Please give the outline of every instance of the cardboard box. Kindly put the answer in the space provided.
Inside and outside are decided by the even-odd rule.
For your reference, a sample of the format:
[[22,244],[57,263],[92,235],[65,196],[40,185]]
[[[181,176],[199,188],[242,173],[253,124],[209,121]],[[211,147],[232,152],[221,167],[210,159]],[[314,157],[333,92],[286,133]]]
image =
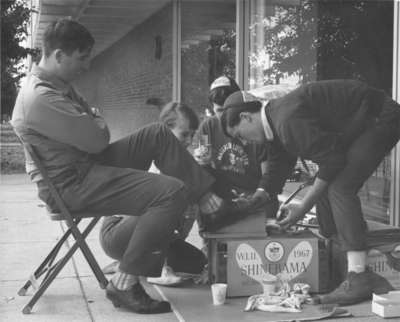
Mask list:
[[225,241],[239,239],[239,240],[255,238],[263,239],[267,237],[265,229],[267,215],[263,212],[259,212],[247,216],[238,222],[222,228],[215,232],[202,232],[201,235],[205,240],[207,246],[209,263],[208,264],[208,276],[210,283],[226,283],[227,246]]
[[372,312],[382,317],[386,318],[399,317],[400,315],[400,291],[393,291],[386,294],[377,295],[373,293],[372,308]]
[[231,297],[240,296],[247,296],[262,293],[261,281],[264,272],[279,276],[291,284],[300,282],[309,284],[311,287],[310,292],[326,292],[329,288],[329,272],[328,255],[324,240],[309,231],[302,231],[297,234],[291,235],[286,234],[254,239],[233,239],[225,241],[227,246],[226,271],[226,278],[228,285],[227,296]]
[[[368,253],[368,257],[367,259],[369,268],[373,271],[385,278],[386,278],[395,289],[400,289],[400,269],[397,265],[393,265],[393,261],[400,261],[397,259],[394,256],[395,252],[390,252],[384,253],[379,250],[375,249],[371,249]],[[396,253],[400,251],[400,242],[397,248]],[[395,258],[391,258],[392,256]]]

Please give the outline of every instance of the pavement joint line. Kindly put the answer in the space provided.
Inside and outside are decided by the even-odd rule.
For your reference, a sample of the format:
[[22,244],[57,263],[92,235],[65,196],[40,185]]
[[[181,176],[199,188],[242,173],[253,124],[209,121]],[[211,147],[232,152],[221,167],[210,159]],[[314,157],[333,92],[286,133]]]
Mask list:
[[[34,199],[30,200],[4,200],[0,199],[0,202],[3,204],[12,204],[19,203],[17,204],[22,203],[31,203],[36,201]],[[37,206],[40,208],[42,207]]]
[[[0,174],[0,185],[3,184],[9,186],[25,186],[30,184],[31,183],[21,182],[7,182],[7,179],[2,179],[2,176],[6,176],[2,174]],[[23,188],[27,190],[29,189]]]
[[6,242],[1,242],[0,240],[0,245],[5,245],[22,244],[40,243],[53,243],[59,239],[55,239],[53,240],[37,240],[33,241],[29,240],[24,241]]
[[[176,316],[179,322],[186,322],[182,315],[170,301],[171,308],[173,312]],[[158,286],[153,284],[153,286],[158,292],[164,301],[168,301],[169,302],[168,298],[165,295],[162,291]]]
[[[0,283],[5,282],[5,283],[14,282],[26,282],[28,278],[23,278],[25,279],[0,279]],[[62,276],[58,277],[57,275],[57,279],[76,279],[76,276]]]

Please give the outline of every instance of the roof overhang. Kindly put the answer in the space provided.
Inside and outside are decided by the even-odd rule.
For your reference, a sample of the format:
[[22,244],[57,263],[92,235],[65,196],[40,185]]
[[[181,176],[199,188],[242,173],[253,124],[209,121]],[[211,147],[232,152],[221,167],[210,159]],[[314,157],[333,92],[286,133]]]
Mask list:
[[80,22],[91,32],[94,37],[96,42],[93,51],[93,56],[95,56],[109,47],[115,42],[120,39],[135,27],[166,5],[171,0],[38,0],[36,7],[38,13],[34,24],[33,41],[34,47],[41,47],[43,33],[48,24],[57,19],[69,17]]

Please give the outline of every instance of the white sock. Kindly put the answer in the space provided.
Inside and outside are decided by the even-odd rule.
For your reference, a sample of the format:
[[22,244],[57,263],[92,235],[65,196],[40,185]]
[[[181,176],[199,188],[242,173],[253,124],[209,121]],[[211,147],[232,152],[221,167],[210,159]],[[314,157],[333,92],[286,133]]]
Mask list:
[[367,258],[367,252],[365,251],[349,251],[347,252],[348,272],[354,271],[353,272],[359,273],[364,272],[366,268]]
[[113,284],[117,289],[122,290],[126,290],[130,289],[133,285],[139,282],[139,278],[137,276],[118,271],[112,276],[111,280]]

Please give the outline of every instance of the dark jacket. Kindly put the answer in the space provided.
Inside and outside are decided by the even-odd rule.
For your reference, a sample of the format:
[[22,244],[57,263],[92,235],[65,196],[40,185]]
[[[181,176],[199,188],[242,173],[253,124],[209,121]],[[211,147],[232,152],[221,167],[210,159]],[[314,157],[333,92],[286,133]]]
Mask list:
[[281,98],[271,100],[266,109],[266,115],[272,127],[274,139],[267,143],[268,155],[267,169],[260,186],[270,193],[280,193],[287,177],[290,173],[298,157],[313,161],[320,167],[316,177],[330,182],[345,165],[346,161],[346,151],[351,142],[380,114],[386,96],[383,91],[370,87],[366,84],[353,80],[331,80],[311,83],[302,86]]

